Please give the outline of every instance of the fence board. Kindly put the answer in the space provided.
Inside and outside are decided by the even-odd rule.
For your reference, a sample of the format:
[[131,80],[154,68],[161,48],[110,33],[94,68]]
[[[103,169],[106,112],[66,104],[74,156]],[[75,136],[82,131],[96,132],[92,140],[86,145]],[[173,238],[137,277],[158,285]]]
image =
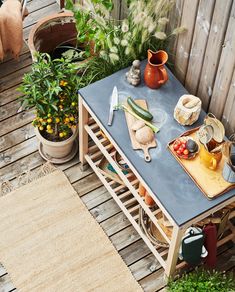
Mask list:
[[212,96],[210,103],[209,110],[216,115],[219,119],[221,119],[225,104],[234,69],[235,61],[235,4],[234,0],[230,16],[227,30],[223,47],[218,68],[213,91]]
[[128,13],[127,2],[126,0],[119,0],[121,4],[120,15],[119,14],[119,19],[123,19],[127,17]]
[[235,113],[234,115],[235,111],[235,100],[233,100],[233,104],[230,117],[229,118],[229,122],[230,128],[228,130],[228,135],[233,134],[231,133],[235,133]]
[[228,0],[226,1],[217,1],[214,8],[214,12],[207,46],[202,70],[197,94],[202,100],[203,108],[207,111],[209,104],[212,93],[213,88],[220,56],[222,48],[224,37],[226,30],[232,1]]
[[[184,1],[185,0],[176,0],[174,8],[170,11],[169,16],[169,22],[167,26],[167,34],[170,34],[173,30],[175,28],[179,26],[180,26],[181,18],[183,9]],[[169,60],[170,64],[174,64],[175,62],[175,54],[177,45],[178,37],[178,36],[174,37],[173,39],[173,37],[169,40],[168,49]]]
[[198,0],[190,1],[192,0],[185,0],[184,3],[183,12],[182,14],[181,25],[186,27],[187,28],[187,32],[181,35],[179,35],[177,45],[176,51],[175,66],[175,71],[178,78],[184,84],[188,64],[189,56],[194,29],[195,21],[198,5]]
[[233,133],[235,133],[235,71],[234,69],[233,75],[232,82],[231,82],[229,91],[225,106],[224,113],[223,111],[222,121],[225,126],[227,130],[229,135]]
[[120,20],[120,14],[121,4],[122,0],[113,0],[113,3],[114,7],[111,13],[111,15],[113,18],[118,20],[119,18]]
[[190,94],[196,94],[197,89],[200,77],[201,70],[203,62],[205,51],[210,30],[211,19],[212,17],[215,0],[200,0],[198,9],[193,38],[192,45],[189,58],[189,62],[187,72],[185,83],[186,89],[190,90]]

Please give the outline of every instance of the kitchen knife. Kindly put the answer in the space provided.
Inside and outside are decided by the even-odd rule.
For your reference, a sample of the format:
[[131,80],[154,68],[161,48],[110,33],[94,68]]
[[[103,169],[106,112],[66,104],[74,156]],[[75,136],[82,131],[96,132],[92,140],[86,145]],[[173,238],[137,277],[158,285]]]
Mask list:
[[110,105],[110,110],[109,114],[108,125],[111,126],[112,124],[114,111],[118,105],[118,91],[116,86],[114,86],[113,91],[111,96]]

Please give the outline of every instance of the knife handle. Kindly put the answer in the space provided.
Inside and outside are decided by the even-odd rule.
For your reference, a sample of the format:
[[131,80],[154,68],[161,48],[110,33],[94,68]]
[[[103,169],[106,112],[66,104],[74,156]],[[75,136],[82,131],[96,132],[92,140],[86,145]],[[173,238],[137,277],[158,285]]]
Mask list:
[[110,110],[108,122],[108,126],[111,126],[112,125],[113,117],[113,109],[111,112]]

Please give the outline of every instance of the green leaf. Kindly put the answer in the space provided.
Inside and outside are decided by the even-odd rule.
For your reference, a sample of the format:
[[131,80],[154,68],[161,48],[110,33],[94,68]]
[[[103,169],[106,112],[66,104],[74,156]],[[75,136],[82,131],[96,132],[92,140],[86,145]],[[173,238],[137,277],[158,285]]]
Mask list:
[[74,5],[72,0],[66,0],[66,4],[65,7],[68,11],[69,10],[73,11]]
[[51,104],[51,107],[56,111],[58,111],[58,107],[54,104]]
[[37,108],[40,109],[38,110],[44,114],[46,114],[46,113],[42,105],[41,104],[37,104]]

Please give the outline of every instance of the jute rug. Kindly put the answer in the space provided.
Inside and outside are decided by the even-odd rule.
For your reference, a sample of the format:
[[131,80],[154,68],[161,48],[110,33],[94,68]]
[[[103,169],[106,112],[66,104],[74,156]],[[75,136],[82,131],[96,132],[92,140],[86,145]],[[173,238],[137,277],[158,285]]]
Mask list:
[[44,291],[80,292],[93,291],[110,292],[114,291],[137,292],[142,290],[117,252],[102,229],[89,213],[63,173],[59,169],[51,173],[15,190],[4,196],[0,197],[0,261],[6,269],[18,291]]

